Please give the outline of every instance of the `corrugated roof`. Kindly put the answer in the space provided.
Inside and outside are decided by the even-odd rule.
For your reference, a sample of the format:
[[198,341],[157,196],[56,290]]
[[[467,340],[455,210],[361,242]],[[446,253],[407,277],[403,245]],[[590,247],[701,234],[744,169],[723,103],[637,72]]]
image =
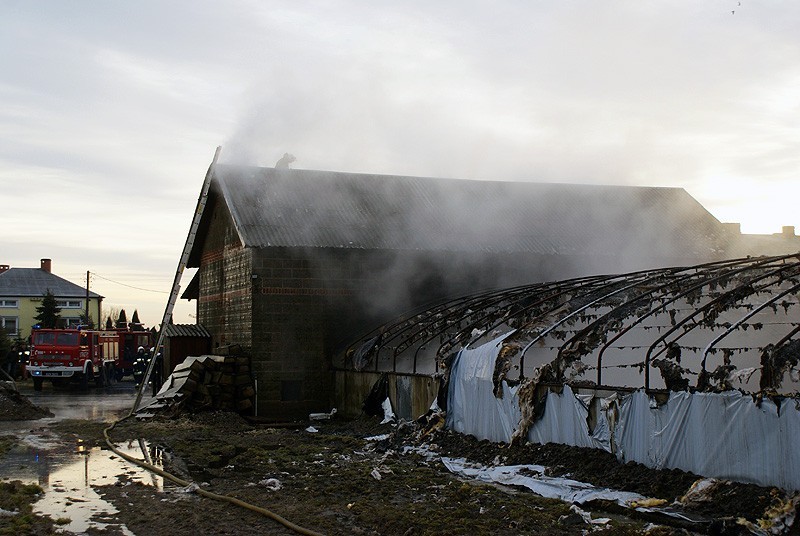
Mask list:
[[[17,297],[41,297],[49,290],[58,298],[86,298],[86,289],[47,271],[37,268],[11,268],[0,274],[0,296]],[[90,298],[103,298],[99,294],[89,291]]]
[[199,324],[168,324],[165,331],[165,337],[206,337],[210,338],[211,336],[207,329],[203,326]]
[[246,247],[309,247],[455,251],[526,252],[544,254],[606,254],[657,243],[664,248],[676,247],[685,254],[709,255],[722,232],[720,223],[682,188],[644,187],[464,180],[218,165],[214,165],[212,191],[223,198]]

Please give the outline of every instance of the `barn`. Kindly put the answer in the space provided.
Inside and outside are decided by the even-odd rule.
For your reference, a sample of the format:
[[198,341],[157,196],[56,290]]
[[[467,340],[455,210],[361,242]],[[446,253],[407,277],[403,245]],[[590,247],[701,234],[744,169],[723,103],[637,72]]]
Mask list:
[[333,358],[361,336],[390,319],[450,297],[488,289],[602,273],[616,273],[649,267],[693,264],[723,257],[725,227],[683,189],[673,188],[450,179],[256,167],[215,163],[209,168],[210,186],[187,265],[198,270],[182,297],[197,300],[197,321],[210,332],[212,348],[237,344],[251,356],[258,415],[282,420],[330,410],[339,399]]

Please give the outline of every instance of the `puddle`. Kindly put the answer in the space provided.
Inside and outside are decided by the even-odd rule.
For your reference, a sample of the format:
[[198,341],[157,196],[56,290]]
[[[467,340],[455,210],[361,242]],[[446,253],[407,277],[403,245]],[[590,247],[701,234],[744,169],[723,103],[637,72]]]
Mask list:
[[[95,390],[88,393],[58,392],[25,393],[34,404],[47,407],[55,414],[53,418],[15,423],[0,422],[0,432],[11,432],[20,439],[21,443],[0,460],[0,474],[3,481],[19,480],[25,483],[36,483],[44,489],[43,497],[33,505],[34,513],[48,515],[53,519],[69,520],[57,529],[62,532],[81,534],[92,528],[96,529],[113,528],[126,535],[135,536],[127,527],[114,521],[117,510],[94,490],[93,486],[115,485],[121,480],[123,485],[136,481],[163,492],[164,482],[162,477],[151,473],[120,457],[108,449],[88,448],[80,442],[65,442],[46,428],[48,424],[69,419],[82,419],[103,422],[111,422],[128,414],[135,398],[132,386],[127,389],[123,387],[112,390]],[[161,454],[141,439],[115,445],[120,451],[158,466],[162,466]]]
[[[61,530],[74,533],[83,533],[92,527],[99,529],[114,527],[131,536],[131,532],[124,526],[113,521],[114,515],[119,512],[109,503],[102,499],[92,486],[115,485],[121,476],[124,482],[137,482],[151,486],[160,491],[164,490],[164,481],[162,477],[151,473],[127,461],[107,449],[93,448],[87,449],[80,443],[66,446],[58,445],[54,448],[41,449],[38,443],[26,443],[12,450],[0,464],[0,472],[4,481],[19,480],[25,483],[36,483],[46,491],[43,496],[33,507],[36,513],[48,515],[54,519],[70,519],[69,523],[62,525]],[[160,455],[143,440],[138,440],[116,445],[120,451],[158,466],[162,465]],[[45,440],[47,447],[53,446]]]

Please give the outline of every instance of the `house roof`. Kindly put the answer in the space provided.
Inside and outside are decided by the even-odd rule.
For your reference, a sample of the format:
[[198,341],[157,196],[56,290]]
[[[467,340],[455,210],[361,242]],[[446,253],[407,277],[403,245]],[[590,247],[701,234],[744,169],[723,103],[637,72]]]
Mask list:
[[[17,297],[41,297],[49,290],[58,298],[86,298],[86,289],[56,275],[39,268],[10,268],[0,274],[0,296]],[[103,296],[90,291],[89,298],[103,298]]]
[[[683,189],[677,188],[467,180],[250,167],[214,164],[209,201],[221,198],[229,210],[244,247],[303,247],[494,252],[552,254],[620,254],[656,245],[660,251],[690,256],[708,256],[716,247],[723,232],[721,223]],[[208,213],[203,216],[189,266],[198,266],[203,234],[209,229]]]

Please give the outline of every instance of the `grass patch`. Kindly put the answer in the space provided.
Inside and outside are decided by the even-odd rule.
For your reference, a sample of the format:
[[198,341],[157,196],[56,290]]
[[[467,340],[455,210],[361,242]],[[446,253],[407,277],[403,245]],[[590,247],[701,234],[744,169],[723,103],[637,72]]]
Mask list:
[[23,484],[20,480],[10,482],[0,482],[0,508],[7,512],[13,512],[13,514],[0,516],[0,535],[41,534],[54,534],[54,529],[53,521],[49,517],[36,515],[32,511],[32,506],[39,498],[43,492],[42,488],[35,484]]
[[14,446],[18,444],[18,440],[13,436],[0,436],[0,457],[4,457]]

